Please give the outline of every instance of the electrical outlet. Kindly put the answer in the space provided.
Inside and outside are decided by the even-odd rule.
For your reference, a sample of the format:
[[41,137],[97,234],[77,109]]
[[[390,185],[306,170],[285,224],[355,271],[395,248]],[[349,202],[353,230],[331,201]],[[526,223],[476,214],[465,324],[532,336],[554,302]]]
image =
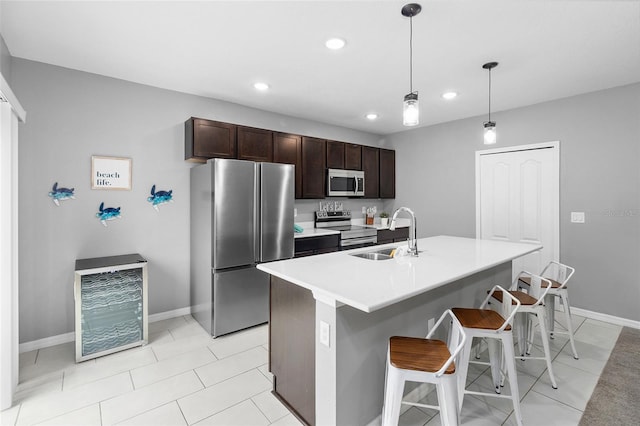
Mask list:
[[430,332],[433,328],[435,324],[435,318],[430,318],[428,321],[428,332]]
[[297,208],[294,208],[294,217],[297,217]]
[[363,206],[362,209],[362,214],[366,214],[366,206]]
[[324,321],[320,321],[320,343],[328,347],[330,347],[330,325]]
[[585,213],[583,212],[571,212],[571,223],[585,223]]

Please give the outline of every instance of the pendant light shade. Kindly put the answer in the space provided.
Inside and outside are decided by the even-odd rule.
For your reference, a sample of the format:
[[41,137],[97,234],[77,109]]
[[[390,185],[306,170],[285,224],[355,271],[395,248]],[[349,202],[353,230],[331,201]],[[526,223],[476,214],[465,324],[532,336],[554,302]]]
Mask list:
[[414,126],[419,124],[419,102],[417,93],[410,93],[405,95],[403,105],[403,125],[408,126]]
[[410,93],[404,96],[403,107],[403,125],[408,126],[414,126],[419,124],[419,108],[418,91],[413,92],[412,79],[413,68],[412,41],[412,18],[421,12],[421,5],[415,3],[405,4],[401,10],[402,15],[410,18]]
[[497,66],[499,62],[491,62],[483,64],[482,68],[489,70],[489,85],[488,92],[489,106],[488,121],[484,122],[484,144],[486,145],[495,144],[497,140],[496,126],[496,122],[491,120],[491,70]]

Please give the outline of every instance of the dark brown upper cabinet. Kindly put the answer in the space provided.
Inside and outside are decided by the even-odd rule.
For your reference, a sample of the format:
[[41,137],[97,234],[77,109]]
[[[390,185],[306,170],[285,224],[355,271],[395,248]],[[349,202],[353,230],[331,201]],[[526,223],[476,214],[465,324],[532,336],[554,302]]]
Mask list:
[[362,170],[362,146],[355,144],[345,143],[345,169],[352,170]]
[[185,122],[185,159],[194,161],[203,162],[210,158],[236,158],[236,126],[232,124],[196,118],[193,117]]
[[302,198],[302,150],[301,143],[302,137],[298,135],[295,135],[273,132],[273,162],[280,163],[291,164],[295,164],[295,199]]
[[379,198],[379,169],[380,165],[379,158],[379,150],[380,149],[366,146],[362,146],[362,164],[365,177],[365,198]]
[[247,160],[259,162],[272,162],[273,156],[273,144],[272,131],[262,129],[238,126],[237,129],[237,158],[241,160]]
[[325,198],[326,162],[326,140],[308,137],[302,137],[302,198],[320,199]]
[[380,198],[395,198],[395,150],[379,149],[379,194]]
[[345,169],[345,145],[343,142],[333,141],[328,140],[326,143],[326,149],[327,155],[326,161],[327,163],[325,167],[335,169]]

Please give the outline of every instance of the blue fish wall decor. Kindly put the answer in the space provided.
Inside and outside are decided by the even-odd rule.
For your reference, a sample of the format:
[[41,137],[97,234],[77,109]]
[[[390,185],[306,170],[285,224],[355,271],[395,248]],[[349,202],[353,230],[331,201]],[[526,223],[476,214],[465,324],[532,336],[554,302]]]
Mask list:
[[121,218],[121,208],[119,207],[115,208],[111,207],[104,208],[104,202],[102,202],[99,207],[99,211],[96,216],[105,227],[107,226],[107,221],[112,220],[117,218]]
[[52,200],[56,206],[60,206],[60,201],[71,199],[75,199],[74,194],[74,188],[58,188],[58,182],[55,182],[52,187],[52,191],[47,194],[52,198]]
[[155,191],[156,187],[154,183],[151,189],[150,194],[152,195],[147,198],[148,202],[152,203],[152,207],[157,211],[159,211],[158,206],[165,203],[169,202],[173,202],[172,195],[172,190],[166,191]]

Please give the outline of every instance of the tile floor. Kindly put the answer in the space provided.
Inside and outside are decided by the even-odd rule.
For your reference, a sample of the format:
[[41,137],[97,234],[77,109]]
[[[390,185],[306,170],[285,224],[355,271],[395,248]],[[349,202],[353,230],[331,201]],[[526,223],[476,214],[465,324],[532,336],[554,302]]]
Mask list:
[[[261,326],[213,340],[204,331],[189,315],[150,324],[150,344],[76,365],[73,342],[20,354],[20,382],[13,407],[1,413],[1,425],[157,425],[296,425],[300,424],[271,393],[271,376],[268,371],[267,326]],[[553,365],[559,389],[551,389],[544,361],[518,361],[518,380],[525,425],[577,425],[622,327],[574,316],[576,344],[580,359],[574,361],[566,336],[558,336],[552,341]],[[509,400],[469,396],[465,397],[460,423],[466,425],[516,425]],[[400,425],[439,425],[440,421],[437,411],[411,407],[401,416]],[[471,366],[467,382],[475,389],[492,390],[488,367]],[[428,387],[421,397],[433,403],[435,393]]]

